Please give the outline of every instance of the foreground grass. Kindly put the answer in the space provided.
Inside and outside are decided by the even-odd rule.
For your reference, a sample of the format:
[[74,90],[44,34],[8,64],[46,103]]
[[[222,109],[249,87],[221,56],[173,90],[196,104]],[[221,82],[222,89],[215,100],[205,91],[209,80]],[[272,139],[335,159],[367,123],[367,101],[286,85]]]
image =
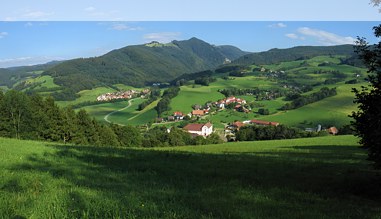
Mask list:
[[190,147],[165,148],[145,150],[137,149],[118,149],[55,145],[38,142],[13,140],[0,138],[0,213],[0,218],[381,218],[381,183],[379,173],[373,171],[366,159],[365,151],[359,148],[353,135],[321,138],[238,143]]

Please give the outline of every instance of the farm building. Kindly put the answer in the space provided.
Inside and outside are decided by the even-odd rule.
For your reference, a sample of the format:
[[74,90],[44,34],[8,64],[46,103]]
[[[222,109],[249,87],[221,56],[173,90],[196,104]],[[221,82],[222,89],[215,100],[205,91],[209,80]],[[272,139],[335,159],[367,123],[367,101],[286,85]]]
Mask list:
[[193,116],[204,116],[205,115],[204,110],[193,110],[192,113]]
[[185,115],[181,112],[179,111],[177,111],[173,113],[174,118],[177,120],[183,120]]
[[192,134],[195,134],[201,136],[207,136],[211,134],[212,134],[213,130],[213,126],[209,121],[208,123],[202,124],[190,124],[186,125],[183,129]]
[[281,123],[275,122],[265,121],[259,120],[250,120],[249,124],[252,124],[266,126],[277,126]]

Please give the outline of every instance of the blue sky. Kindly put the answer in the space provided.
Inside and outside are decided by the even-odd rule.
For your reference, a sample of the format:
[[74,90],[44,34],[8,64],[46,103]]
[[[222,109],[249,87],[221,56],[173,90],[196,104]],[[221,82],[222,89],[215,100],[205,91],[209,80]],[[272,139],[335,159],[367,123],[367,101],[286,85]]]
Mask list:
[[269,1],[247,0],[195,0],[189,1],[167,0],[142,0],[138,1],[126,0],[12,0],[2,0],[0,11],[0,67],[37,64],[49,61],[82,57],[98,56],[115,49],[130,45],[140,44],[155,40],[163,42],[188,39],[194,36],[216,45],[233,45],[247,51],[262,51],[274,48],[285,48],[301,45],[333,45],[351,43],[358,36],[362,36],[375,43],[371,28],[379,23],[381,16],[377,8],[373,7],[368,0],[321,0],[317,1],[293,0],[275,0]]
[[243,50],[253,52],[263,51],[273,48],[286,48],[303,45],[330,45],[349,44],[353,43],[357,36],[365,37],[372,43],[377,42],[372,32],[372,27],[379,24],[378,22],[353,22],[331,21],[327,22],[305,21],[238,21],[207,21],[199,22],[195,21],[143,22],[127,22],[115,21],[111,22],[103,21],[99,22],[93,21],[61,21],[57,22],[49,21],[32,21],[14,22],[0,21],[0,67],[5,67],[43,63],[53,60],[71,59],[73,58],[98,56],[115,49],[130,45],[142,44],[153,41],[157,41],[165,43],[174,40],[185,40],[192,37],[196,37],[214,45],[234,45]]
[[194,21],[217,20],[221,21],[232,20],[245,21],[249,20],[274,21],[282,20],[287,21],[309,21],[313,20],[318,21],[372,21],[381,19],[377,8],[372,7],[369,0],[270,0],[266,1],[252,0],[185,0],[185,1],[173,0],[74,0],[2,0],[0,10],[0,20],[17,21],[39,21],[43,20],[78,21],[106,21],[124,20],[131,21],[149,21],[190,20]]

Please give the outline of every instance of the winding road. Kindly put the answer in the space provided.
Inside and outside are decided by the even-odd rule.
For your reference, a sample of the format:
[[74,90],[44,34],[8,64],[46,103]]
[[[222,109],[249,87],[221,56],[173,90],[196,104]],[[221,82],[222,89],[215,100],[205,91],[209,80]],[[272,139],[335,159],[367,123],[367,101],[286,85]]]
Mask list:
[[[110,116],[116,113],[124,110],[130,107],[132,103],[133,99],[132,99],[128,101],[128,105],[125,107],[121,109],[114,111],[110,113],[105,116],[104,115],[104,120],[109,123],[113,123],[108,119],[109,117]],[[114,123],[122,126],[126,126],[124,124]]]

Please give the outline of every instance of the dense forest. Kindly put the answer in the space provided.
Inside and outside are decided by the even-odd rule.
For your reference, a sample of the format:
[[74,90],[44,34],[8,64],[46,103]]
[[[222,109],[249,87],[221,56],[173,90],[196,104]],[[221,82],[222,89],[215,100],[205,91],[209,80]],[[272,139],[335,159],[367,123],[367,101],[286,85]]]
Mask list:
[[245,66],[254,64],[259,65],[273,64],[288,61],[302,60],[310,58],[317,56],[326,55],[341,55],[348,56],[351,61],[347,61],[347,59],[343,59],[342,62],[348,64],[353,64],[356,57],[353,49],[353,45],[340,45],[338,46],[301,46],[285,49],[272,49],[268,51],[248,54],[237,59],[231,64],[240,65],[245,65]]

